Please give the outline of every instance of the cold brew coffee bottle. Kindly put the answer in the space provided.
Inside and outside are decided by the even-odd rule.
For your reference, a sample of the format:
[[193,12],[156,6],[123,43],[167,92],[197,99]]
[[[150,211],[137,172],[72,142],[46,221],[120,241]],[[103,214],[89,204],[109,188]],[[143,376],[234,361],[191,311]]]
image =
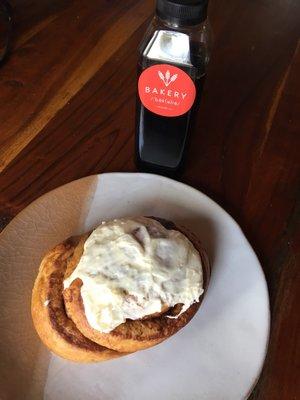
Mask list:
[[139,48],[136,123],[136,159],[139,170],[151,172],[156,172],[168,175],[174,175],[181,169],[184,161],[185,151],[193,117],[199,106],[209,57],[210,39],[210,28],[207,19],[207,0],[157,0],[156,7],[156,13],[143,39]]

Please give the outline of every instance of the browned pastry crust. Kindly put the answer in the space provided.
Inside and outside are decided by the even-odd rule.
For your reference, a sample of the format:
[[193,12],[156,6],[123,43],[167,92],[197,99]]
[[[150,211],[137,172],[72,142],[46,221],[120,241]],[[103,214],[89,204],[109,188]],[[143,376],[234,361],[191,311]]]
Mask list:
[[[203,298],[203,294],[198,302],[192,305],[183,313],[177,318],[168,318],[167,316],[177,315],[181,309],[181,305],[177,305],[159,315],[151,316],[146,319],[134,320],[127,320],[112,331],[108,333],[103,333],[91,327],[86,318],[80,290],[82,283],[81,279],[76,279],[72,283],[63,293],[67,313],[84,336],[88,337],[92,341],[109,348],[122,352],[132,352],[150,347],[163,341],[184,327],[192,318],[198,309]],[[192,233],[181,227],[177,227],[171,222],[162,219],[154,218],[164,225],[168,229],[176,229],[186,235],[200,253],[203,265],[204,287],[206,291],[210,273],[207,257],[198,239]],[[83,251],[83,247],[86,237],[84,237],[80,242],[74,254],[73,261],[65,276],[69,276],[76,267]]]
[[58,245],[52,250],[46,254],[40,266],[38,275],[35,282],[32,295],[31,311],[34,325],[37,332],[41,339],[47,347],[55,353],[62,357],[73,361],[84,362],[91,362],[102,361],[120,356],[118,352],[106,348],[90,340],[79,331],[72,320],[67,317],[62,294],[63,288],[63,282],[66,270],[78,245],[80,238],[73,237]]

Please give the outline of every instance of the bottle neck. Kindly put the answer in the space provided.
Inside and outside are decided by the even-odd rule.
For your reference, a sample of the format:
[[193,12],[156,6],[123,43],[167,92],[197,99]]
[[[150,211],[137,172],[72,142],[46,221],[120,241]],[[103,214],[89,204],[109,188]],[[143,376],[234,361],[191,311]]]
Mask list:
[[202,28],[205,23],[207,19],[198,24],[194,24],[190,25],[180,23],[180,21],[170,19],[166,19],[161,17],[156,14],[154,18],[155,18],[156,23],[161,27],[163,27],[167,29],[176,30],[184,32],[189,31],[196,31]]

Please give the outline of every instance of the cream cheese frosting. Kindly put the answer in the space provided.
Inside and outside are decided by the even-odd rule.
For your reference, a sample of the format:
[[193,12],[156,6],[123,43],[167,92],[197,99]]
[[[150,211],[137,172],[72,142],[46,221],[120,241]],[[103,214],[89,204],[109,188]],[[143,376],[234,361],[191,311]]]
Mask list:
[[166,229],[156,220],[144,217],[127,218],[104,222],[91,233],[84,245],[84,249],[81,259],[73,272],[64,282],[65,289],[77,278],[82,280],[81,293],[86,317],[91,327],[104,333],[108,333],[128,319],[136,320],[161,311],[162,306],[172,307],[177,304],[183,304],[181,313],[188,309],[191,304],[198,301],[203,291],[203,281],[202,264],[200,255],[188,238],[179,231]]

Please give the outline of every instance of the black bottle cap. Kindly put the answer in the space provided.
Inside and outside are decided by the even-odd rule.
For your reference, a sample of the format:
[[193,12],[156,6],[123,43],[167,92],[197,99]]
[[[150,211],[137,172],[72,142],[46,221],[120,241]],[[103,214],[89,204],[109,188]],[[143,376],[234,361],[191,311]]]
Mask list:
[[194,25],[198,24],[202,22],[206,19],[207,15],[207,10],[208,0],[157,0],[156,7],[156,12],[159,17],[173,23],[177,23],[179,25]]

